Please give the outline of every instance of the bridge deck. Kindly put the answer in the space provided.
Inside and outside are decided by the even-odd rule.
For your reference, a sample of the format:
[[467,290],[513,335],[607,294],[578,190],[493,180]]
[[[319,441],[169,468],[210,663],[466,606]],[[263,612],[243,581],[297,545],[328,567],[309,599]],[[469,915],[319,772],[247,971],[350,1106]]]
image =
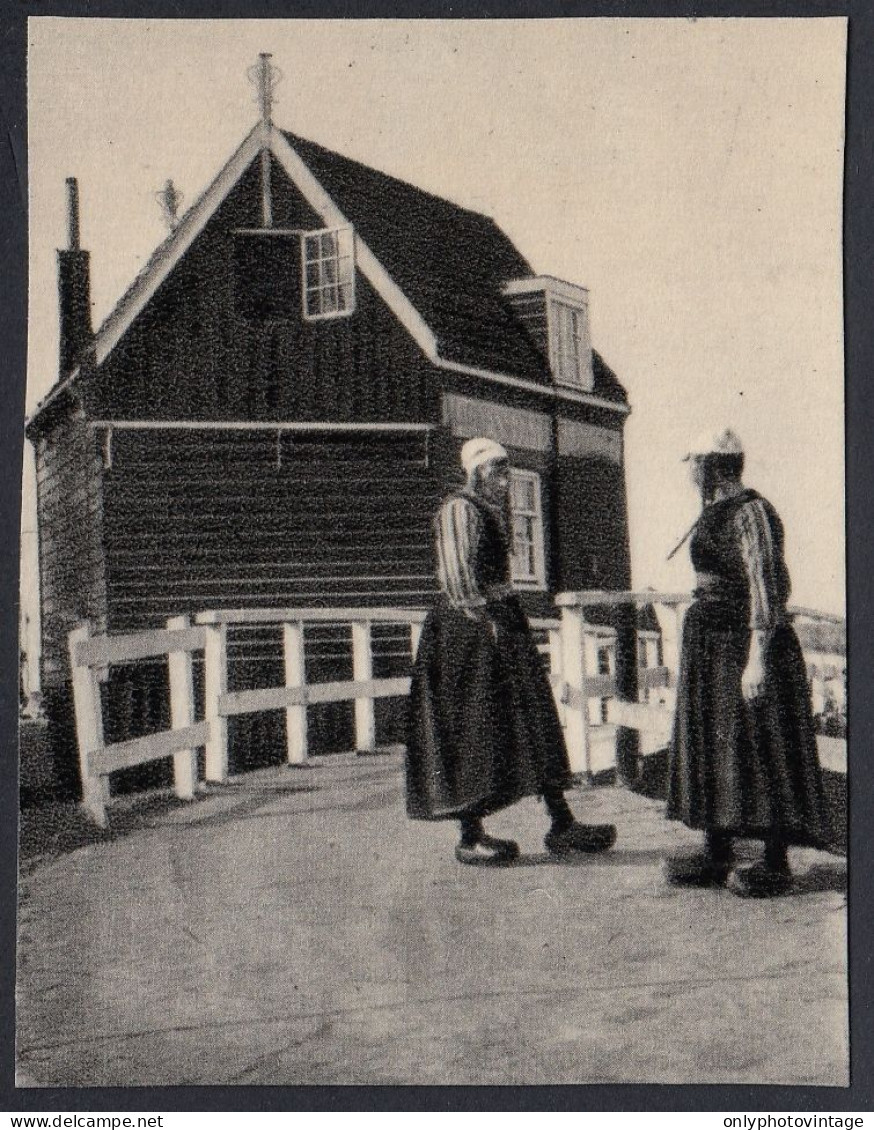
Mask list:
[[403,814],[399,757],[340,758],[321,758],[312,769],[278,769],[249,774],[186,807],[168,797],[118,800],[111,837],[54,818],[54,847],[34,823],[47,818],[31,810],[23,827],[18,1035],[19,1085],[383,1083],[734,1082],[843,1084],[847,1082],[844,860],[806,850],[791,853],[798,878],[796,893],[777,902],[743,902],[723,891],[671,891],[661,883],[659,864],[665,850],[695,838],[662,818],[661,804],[610,786],[575,792],[572,805],[584,818],[616,821],[621,836],[612,854],[577,864],[555,864],[543,853],[544,812],[527,801],[491,820],[493,831],[517,835],[525,854],[519,866],[495,872],[460,867],[452,857],[453,827],[410,823]]

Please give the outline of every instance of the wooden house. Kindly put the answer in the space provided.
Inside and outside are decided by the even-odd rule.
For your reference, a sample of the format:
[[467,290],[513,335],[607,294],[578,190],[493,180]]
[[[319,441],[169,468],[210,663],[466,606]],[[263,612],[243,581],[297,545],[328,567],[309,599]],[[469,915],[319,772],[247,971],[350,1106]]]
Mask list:
[[[90,324],[89,253],[80,248],[76,183],[69,183],[70,246],[59,253],[60,377],[27,424],[37,463],[44,701],[62,749],[69,743],[67,632],[84,617],[105,632],[161,626],[172,615],[216,607],[427,605],[436,589],[430,523],[436,504],[459,479],[458,448],[471,435],[488,434],[508,447],[514,471],[515,579],[532,613],[552,613],[551,596],[562,589],[630,587],[623,447],[628,396],[590,342],[587,290],[535,272],[493,220],[275,127],[266,114],[172,231],[95,333]],[[130,689],[113,698],[119,732],[151,725],[163,709],[161,687]]]

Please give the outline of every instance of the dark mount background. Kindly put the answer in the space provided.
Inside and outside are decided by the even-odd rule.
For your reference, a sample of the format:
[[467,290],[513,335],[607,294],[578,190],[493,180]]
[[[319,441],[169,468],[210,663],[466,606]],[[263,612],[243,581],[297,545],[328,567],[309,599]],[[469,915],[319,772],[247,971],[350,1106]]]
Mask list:
[[[0,633],[0,721],[3,737],[4,771],[0,777],[0,855],[3,887],[0,1053],[0,1106],[4,1111],[199,1110],[548,1110],[853,1111],[874,1110],[874,1018],[870,954],[874,925],[874,885],[867,861],[874,834],[874,780],[866,756],[874,730],[874,682],[871,671],[874,602],[872,594],[874,450],[870,423],[874,415],[874,196],[874,6],[867,0],[846,3],[761,0],[738,0],[734,3],[597,0],[583,4],[542,0],[510,3],[418,3],[413,0],[380,0],[370,3],[329,0],[293,4],[205,2],[168,3],[133,0],[106,2],[0,2],[0,114],[4,130],[0,146],[0,249],[4,268],[0,280],[0,338],[3,346],[6,411],[0,419],[6,473],[0,480],[0,566],[3,624]],[[847,152],[845,162],[845,329],[847,441],[848,605],[852,860],[850,873],[851,1063],[853,1085],[849,1090],[799,1087],[611,1086],[515,1088],[222,1088],[15,1090],[13,1086],[16,844],[16,737],[18,706],[18,547],[26,362],[27,231],[26,224],[26,19],[28,15],[174,18],[324,18],[375,17],[492,18],[583,16],[703,18],[717,16],[775,17],[849,15]]]

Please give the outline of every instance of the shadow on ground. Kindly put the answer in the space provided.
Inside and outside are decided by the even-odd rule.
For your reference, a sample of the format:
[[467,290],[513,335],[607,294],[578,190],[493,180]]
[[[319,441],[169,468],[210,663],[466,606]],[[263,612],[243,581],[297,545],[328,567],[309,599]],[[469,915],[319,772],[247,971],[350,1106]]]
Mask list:
[[830,892],[846,893],[847,887],[847,871],[845,863],[836,862],[812,865],[807,871],[795,877],[792,894],[810,894]]
[[192,801],[180,800],[169,790],[111,798],[108,829],[97,828],[80,804],[71,802],[24,809],[19,816],[19,858],[22,872],[26,873],[50,860],[91,845],[111,842],[160,824],[175,814],[190,816],[205,802],[222,798],[225,802],[220,810],[203,815],[202,820],[211,823],[221,823],[243,819],[254,814],[278,795],[319,792],[324,788],[299,777],[253,783],[233,781],[225,786],[212,785]]
[[[660,865],[666,854],[661,850],[624,850],[617,848],[603,855],[593,856],[579,854],[562,857],[556,857],[546,852],[522,854],[508,867],[514,869],[546,866],[592,868],[593,866],[611,868],[623,868],[631,866],[651,867]],[[812,866],[805,871],[795,874],[789,895],[801,895],[830,892],[846,893],[847,887],[847,871],[845,862],[836,861]],[[755,857],[755,851],[749,850],[741,854],[740,858]]]
[[[346,811],[364,812],[380,808],[399,795],[396,760],[391,752],[349,759],[351,755],[332,755],[315,758],[304,766],[276,765],[230,778],[227,783],[203,785],[193,801],[179,800],[171,789],[159,789],[144,793],[127,793],[111,797],[108,807],[109,827],[104,830],[96,826],[79,803],[61,802],[24,808],[19,815],[19,857],[23,876],[56,858],[89,846],[108,843],[171,822],[182,826],[215,827],[248,820],[293,819],[293,811],[282,808],[282,798],[319,793],[326,799],[306,805],[309,812]],[[357,784],[353,794],[344,793],[342,777],[346,773],[353,773]]]

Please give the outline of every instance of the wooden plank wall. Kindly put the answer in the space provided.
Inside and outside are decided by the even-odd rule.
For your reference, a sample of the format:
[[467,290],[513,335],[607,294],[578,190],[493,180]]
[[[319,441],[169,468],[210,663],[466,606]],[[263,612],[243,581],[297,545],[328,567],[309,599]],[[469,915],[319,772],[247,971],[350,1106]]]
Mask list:
[[434,588],[430,520],[443,488],[429,464],[428,442],[424,434],[374,434],[115,430],[112,465],[105,482],[104,530],[107,554],[109,623],[113,632],[160,626],[170,615],[227,607],[391,604],[417,606],[427,602]]
[[555,583],[560,591],[573,591],[592,589],[624,590],[630,587],[630,559],[624,467],[619,463],[596,457],[558,457],[556,480],[560,556]]
[[533,340],[545,357],[549,356],[548,324],[545,291],[515,294],[506,298],[516,316],[523,324]]
[[[211,608],[319,605],[428,605],[435,589],[430,519],[444,490],[440,440],[421,433],[308,433],[265,431],[114,430],[112,467],[105,475],[104,527],[108,563],[108,611],[111,632],[158,627],[171,615]],[[107,701],[110,726],[137,734],[164,724],[166,679],[158,670],[148,681],[134,671],[114,674]],[[237,691],[282,682],[282,659],[278,633],[264,628],[235,631],[229,643],[229,689]],[[237,773],[283,756],[284,745],[280,713],[231,720],[232,766]],[[334,628],[310,632],[306,672],[310,679],[351,677],[348,639]],[[351,748],[351,716],[347,705],[310,707],[310,726],[314,750]],[[377,663],[380,672],[394,673],[404,666],[397,654]],[[379,714],[397,727],[388,702]],[[379,650],[402,651],[396,640]]]
[[36,469],[40,540],[40,572],[43,649],[42,656],[42,683],[45,690],[62,685],[68,674],[67,634],[82,619],[90,619],[98,632],[104,630],[106,622],[105,562],[101,542],[101,456],[98,446],[99,438],[91,432],[81,409],[72,409],[38,440],[36,447]]
[[[351,316],[305,323],[299,302],[300,242],[296,237],[259,236],[274,250],[261,261],[262,270],[281,271],[277,281],[289,295],[286,317],[253,318],[246,294],[236,296],[251,271],[240,251],[242,237],[236,232],[260,224],[260,183],[255,166],[242,179],[99,371],[90,414],[106,418],[213,419],[323,421],[436,421],[438,391],[429,379],[434,371],[422,352],[358,272],[356,283],[356,309]],[[274,178],[274,210],[276,227],[315,229],[323,223],[284,178]]]

